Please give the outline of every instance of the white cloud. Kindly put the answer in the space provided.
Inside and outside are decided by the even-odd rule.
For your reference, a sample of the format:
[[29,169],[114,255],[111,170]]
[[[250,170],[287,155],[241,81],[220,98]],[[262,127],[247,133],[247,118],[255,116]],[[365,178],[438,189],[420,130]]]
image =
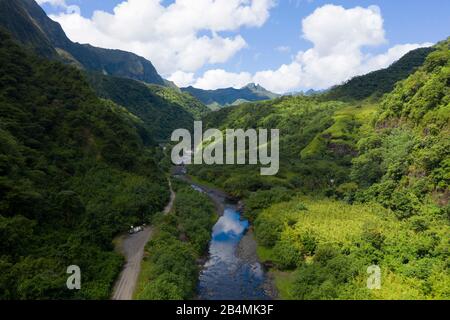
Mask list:
[[[311,88],[324,89],[359,75],[388,66],[408,52],[419,47],[430,46],[431,43],[394,45],[384,53],[376,55],[364,54],[364,48],[387,44],[381,11],[377,6],[346,8],[335,5],[324,5],[302,20],[302,37],[312,43],[311,49],[298,52],[290,61],[273,70],[263,70],[252,74],[245,72],[235,73],[220,69],[206,71],[203,75],[196,77],[195,72],[206,65],[225,63],[239,51],[247,46],[245,39],[238,34],[225,36],[220,33],[224,31],[236,32],[242,27],[260,27],[267,21],[271,9],[275,4],[276,0],[177,0],[169,5],[164,5],[162,0],[126,0],[115,7],[113,14],[97,10],[90,19],[84,18],[77,12],[72,13],[64,0],[38,0],[39,4],[46,3],[65,8],[66,12],[51,16],[55,20],[61,23],[65,31],[72,40],[108,48],[116,48],[134,52],[147,58],[153,62],[160,73],[182,87],[192,85],[204,89],[214,89],[224,87],[241,87],[250,82],[258,83],[270,90],[279,93]],[[280,52],[288,53],[290,48],[285,45],[274,49]],[[257,60],[260,54],[255,54],[253,59]]]
[[202,77],[197,79],[194,84],[194,87],[203,89],[208,90],[208,89],[227,88],[227,87],[240,88],[248,84],[253,81],[251,74],[246,72],[238,73],[233,73],[220,69],[213,70],[209,70],[204,73]]
[[279,69],[275,70],[269,70],[257,72],[254,76],[252,82],[259,84],[265,88],[273,92],[278,93],[285,93],[292,89],[298,88],[301,81],[302,66],[298,62],[294,62],[288,65],[284,64]]
[[180,87],[187,87],[193,85],[195,81],[194,77],[194,73],[189,73],[181,71],[175,71],[168,79],[176,84]]
[[349,9],[333,5],[326,5],[317,9],[302,21],[303,37],[313,43],[313,47],[309,50],[298,52],[289,64],[284,64],[275,70],[258,71],[253,76],[246,73],[239,74],[216,70],[211,73],[207,72],[194,83],[201,88],[214,88],[240,85],[243,74],[247,82],[255,82],[274,92],[281,93],[303,89],[325,89],[359,75],[387,67],[411,50],[432,45],[431,43],[397,45],[390,48],[387,52],[376,55],[368,55],[363,53],[363,48],[370,46],[378,46],[386,43],[383,21],[379,7],[371,6],[367,8],[357,7]]
[[45,4],[47,3],[54,6],[58,6],[65,7],[67,6],[65,0],[36,0],[39,5]]
[[[134,52],[147,58],[153,62],[160,73],[166,76],[178,71],[189,72],[194,72],[206,64],[224,63],[247,45],[245,40],[239,35],[224,37],[219,34],[224,31],[232,31],[236,32],[242,27],[261,27],[269,17],[270,9],[275,5],[273,0],[177,0],[173,3],[165,6],[161,0],[127,0],[117,5],[112,13],[96,10],[90,19],[84,18],[78,13],[61,13],[50,17],[60,23],[71,40],[103,47],[120,49]],[[39,0],[56,4],[65,1],[59,0]]]
[[381,44],[386,41],[384,36],[383,21],[379,8],[375,6],[371,6],[367,8],[357,7],[350,9],[346,9],[341,6],[330,5],[326,5],[317,9],[309,16],[302,21],[303,37],[314,44],[314,49],[320,56],[324,56],[339,53],[352,52],[364,46]]
[[369,58],[361,71],[362,73],[366,73],[374,70],[381,69],[389,65],[394,61],[396,61],[410,51],[422,47],[429,47],[434,44],[430,42],[419,44],[407,44],[397,45],[389,49],[386,53],[377,55]]

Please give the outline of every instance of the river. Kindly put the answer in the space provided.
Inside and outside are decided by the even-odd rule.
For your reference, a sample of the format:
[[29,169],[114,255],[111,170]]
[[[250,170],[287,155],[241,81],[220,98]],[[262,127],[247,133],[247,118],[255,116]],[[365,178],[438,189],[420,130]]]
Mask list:
[[[217,191],[209,188],[205,191],[202,187],[192,184],[195,189],[200,192],[206,192],[216,202],[216,206],[221,208],[223,214],[214,226],[212,232],[212,237],[209,246],[208,258],[202,269],[199,277],[198,292],[198,298],[202,300],[266,300],[271,299],[267,289],[270,285],[265,272],[256,255],[256,246],[248,245],[252,240],[246,233],[249,229],[250,225],[248,220],[242,218],[241,214],[237,209],[236,204],[231,203],[223,197],[217,197]],[[223,202],[217,206],[217,201]],[[243,255],[239,252],[245,252]]]
[[221,216],[213,228],[207,259],[200,271],[197,294],[197,298],[203,300],[269,300],[277,295],[272,281],[268,276],[258,259],[256,251],[256,244],[253,234],[249,232],[250,226],[249,221],[243,218],[236,203],[231,202],[226,194],[220,190],[193,182],[190,177],[186,175],[186,169],[184,165],[173,168],[172,175],[188,183],[197,191],[207,194],[214,203],[217,211]]

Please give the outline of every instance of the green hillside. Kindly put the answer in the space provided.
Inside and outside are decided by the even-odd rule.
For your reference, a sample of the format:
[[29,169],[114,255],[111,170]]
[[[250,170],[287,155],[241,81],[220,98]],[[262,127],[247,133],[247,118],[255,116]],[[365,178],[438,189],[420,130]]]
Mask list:
[[193,115],[196,120],[200,119],[202,117],[212,110],[206,106],[201,102],[190,94],[182,92],[174,88],[161,86],[157,85],[148,85],[152,92],[166,100],[181,107],[186,111]]
[[426,58],[435,48],[420,48],[409,52],[386,69],[379,70],[360,76],[353,78],[344,84],[332,88],[329,92],[324,95],[325,98],[333,100],[362,100],[370,97],[375,98],[380,98],[383,94],[388,93],[393,90],[396,83],[406,78],[411,74],[419,67],[423,64]]
[[98,73],[87,73],[88,80],[97,95],[103,98],[111,100],[118,104],[123,106],[133,114],[142,120],[145,128],[149,136],[157,140],[165,141],[170,138],[171,134],[175,129],[182,128],[190,129],[193,127],[194,115],[203,113],[206,107],[200,104],[189,105],[189,109],[184,103],[173,102],[165,97],[152,90],[147,84],[130,79],[108,76]]
[[[227,166],[190,166],[190,172],[199,178],[217,184],[229,192],[245,199],[245,215],[254,222],[260,257],[270,266],[282,299],[450,299],[450,279],[448,270],[449,228],[450,136],[449,128],[450,108],[450,50],[448,39],[431,49],[416,52],[404,58],[400,65],[409,64],[408,60],[423,61],[410,76],[395,85],[394,89],[378,102],[364,98],[380,96],[388,87],[376,86],[364,87],[364,95],[354,85],[357,81],[340,88],[342,94],[335,97],[348,102],[332,102],[330,93],[311,97],[286,97],[263,103],[244,104],[207,115],[204,119],[208,127],[229,128],[279,128],[281,132],[280,147],[280,173],[272,177],[260,177],[258,168]],[[381,268],[383,285],[381,290],[370,291],[366,286],[367,266],[377,265]],[[375,75],[371,75],[358,79],[370,84],[378,77],[396,79],[401,73],[395,65]]]
[[[270,260],[275,264],[275,275],[282,297],[292,299],[450,299],[450,279],[448,270],[449,228],[450,136],[449,128],[450,110],[450,42],[447,40],[437,45],[417,72],[398,84],[395,89],[384,98],[373,123],[372,130],[367,131],[358,142],[358,157],[354,158],[349,182],[336,188],[335,197],[346,202],[313,198],[300,198],[273,206],[259,214],[255,223],[257,236],[261,245],[260,254],[263,259]],[[365,267],[373,264],[380,266],[383,282],[381,290],[366,290],[364,282],[366,278]]]
[[[351,107],[347,103],[333,101],[329,102],[321,102],[316,98],[300,97],[285,97],[266,102],[246,104],[240,106],[227,108],[207,115],[204,119],[205,127],[225,129],[226,128],[278,128],[280,132],[280,172],[275,176],[261,176],[259,166],[192,166],[191,170],[194,174],[207,181],[218,184],[227,191],[237,196],[244,196],[251,192],[261,189],[269,189],[273,187],[300,188],[305,191],[316,191],[319,186],[322,191],[329,186],[331,178],[337,183],[344,183],[348,176],[351,164],[351,160],[355,153],[356,145],[355,141],[332,140],[330,136],[323,133],[334,126],[336,113]],[[348,130],[351,136],[355,136],[362,125],[355,119],[350,121]],[[311,144],[315,144],[314,155],[303,157],[304,149],[312,153]],[[318,136],[322,139],[319,144],[316,140]]]
[[59,24],[51,20],[34,0],[22,0],[12,1],[0,0],[0,25],[13,35],[13,38],[42,56],[53,60],[57,60],[84,70],[92,87],[100,97],[111,100],[124,107],[134,115],[140,118],[142,122],[139,126],[139,132],[145,143],[150,144],[152,140],[166,140],[175,128],[192,128],[193,117],[198,117],[206,112],[207,108],[196,100],[185,96],[178,95],[174,92],[169,94],[170,90],[176,90],[167,88],[164,95],[160,94],[161,90],[149,90],[146,83],[152,83],[158,85],[166,84],[150,62],[131,53],[118,50],[109,50],[71,42],[67,37]]
[[421,68],[407,79],[396,86],[395,90],[386,96],[381,103],[381,109],[375,120],[375,130],[358,142],[359,157],[354,160],[352,177],[358,185],[369,188],[357,196],[374,198],[381,203],[400,212],[401,217],[410,217],[423,210],[422,206],[427,202],[447,206],[449,198],[450,166],[450,46],[450,39],[437,45],[436,50],[429,55]]
[[[112,285],[121,269],[123,259],[113,250],[111,241],[117,233],[136,223],[140,223],[162,209],[167,202],[169,193],[165,178],[156,165],[158,158],[156,149],[145,147],[139,132],[140,120],[113,103],[96,97],[79,71],[56,62],[48,62],[25,51],[9,38],[4,32],[0,32],[0,213],[0,267],[0,299],[67,299],[72,298],[109,299]],[[81,267],[84,285],[80,291],[68,291],[65,286],[67,267],[74,264]]]

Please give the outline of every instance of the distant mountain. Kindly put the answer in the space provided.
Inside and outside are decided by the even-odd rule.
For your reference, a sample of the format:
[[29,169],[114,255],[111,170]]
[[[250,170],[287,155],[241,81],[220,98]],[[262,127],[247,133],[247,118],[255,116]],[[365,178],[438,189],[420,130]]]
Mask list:
[[303,93],[306,96],[312,96],[323,93],[327,90],[318,90],[310,89]]
[[131,53],[119,50],[114,50],[98,48],[87,44],[81,44],[70,41],[59,24],[49,18],[40,6],[33,0],[0,0],[0,26],[8,30],[13,36],[17,40],[26,46],[31,48],[40,55],[48,58],[61,60],[66,63],[71,64],[83,69],[100,72],[104,74],[128,78],[155,84],[164,85],[165,83],[150,61]]
[[273,99],[280,96],[267,90],[259,85],[252,83],[240,89],[230,88],[211,90],[198,89],[191,86],[186,88],[182,88],[181,90],[189,93],[208,106],[223,106],[240,104],[246,102],[260,101]]
[[356,77],[341,85],[331,88],[331,90],[324,95],[327,99],[334,100],[361,100],[372,96],[378,98],[384,94],[392,91],[396,83],[405,79],[417,70],[425,61],[428,55],[436,49],[431,47],[429,48],[421,48],[411,51],[387,68]]
[[308,96],[313,96],[325,93],[328,90],[318,90],[310,89],[306,91],[291,92],[284,95],[287,96],[305,96],[310,97]]

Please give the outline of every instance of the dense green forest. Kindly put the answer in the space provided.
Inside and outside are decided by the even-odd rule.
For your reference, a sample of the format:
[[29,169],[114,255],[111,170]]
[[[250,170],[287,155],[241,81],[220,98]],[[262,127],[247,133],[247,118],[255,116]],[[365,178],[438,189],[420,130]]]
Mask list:
[[[415,51],[390,68],[352,80],[328,93],[311,97],[285,97],[267,102],[241,105],[207,115],[204,119],[207,127],[230,128],[279,128],[281,132],[280,147],[280,173],[273,177],[260,177],[258,168],[231,166],[192,166],[189,171],[198,178],[217,184],[230,193],[245,200],[245,215],[254,222],[260,257],[271,267],[282,299],[450,299],[450,284],[448,252],[450,248],[449,238],[450,126],[450,40],[446,40],[431,49]],[[381,290],[367,290],[366,285],[366,267],[377,264],[381,268],[383,285]],[[378,79],[402,79],[388,95],[376,99],[380,94],[388,92],[393,84],[386,80],[383,86],[365,86],[363,91],[357,89],[361,83],[373,83]]]
[[[167,204],[169,193],[166,177],[167,165],[163,168],[160,162],[163,156],[159,143],[167,140],[173,130],[180,128],[191,128],[194,120],[199,118],[210,110],[195,98],[174,88],[163,87],[148,83],[164,84],[150,62],[127,52],[101,49],[73,43],[66,37],[59,24],[51,21],[33,0],[21,0],[16,2],[0,1],[0,22],[9,32],[1,31],[0,144],[0,238],[3,244],[0,255],[0,264],[3,272],[0,278],[0,299],[106,299],[110,297],[113,285],[124,263],[123,258],[114,251],[112,240],[118,234],[135,225],[147,222]],[[66,267],[77,264],[81,269],[83,286],[79,292],[66,289]],[[192,247],[207,244],[209,232],[203,231]],[[196,273],[185,281],[195,283]],[[187,219],[186,228],[195,228]],[[189,296],[193,292],[185,292],[183,296]],[[128,79],[145,80],[149,83]]]
[[129,79],[109,76],[98,73],[88,72],[88,80],[98,96],[112,101],[124,107],[135,116],[142,120],[145,131],[149,136],[161,141],[166,141],[167,139],[175,129],[182,128],[191,129],[193,126],[194,118],[204,113],[208,108],[193,98],[194,104],[188,104],[190,102],[188,97],[180,96],[174,89],[166,88],[164,95],[153,86],[150,86],[144,83]]
[[[0,269],[0,299],[54,299],[73,298],[104,299],[109,297],[112,285],[121,269],[123,259],[113,251],[111,239],[131,224],[140,223],[162,209],[167,202],[169,193],[165,177],[158,167],[159,151],[152,143],[141,136],[142,121],[111,101],[98,99],[90,88],[82,73],[74,68],[41,59],[20,47],[4,32],[0,32],[0,233]],[[83,285],[81,291],[70,291],[64,286],[67,278],[66,267],[77,264],[82,269]]]
[[[314,98],[302,97],[285,97],[260,104],[247,104],[209,114],[204,118],[204,125],[208,128],[276,128],[280,129],[280,172],[275,176],[261,176],[257,166],[192,166],[192,172],[201,179],[218,184],[231,194],[238,197],[244,197],[253,191],[268,189],[275,187],[298,188],[311,191],[319,186],[323,189],[330,185],[330,179],[334,179],[336,183],[344,182],[349,173],[352,155],[356,152],[356,142],[354,138],[362,127],[358,119],[359,114],[370,114],[370,107],[356,108],[339,101],[321,102]],[[341,112],[343,117],[337,117]]]
[[146,247],[144,259],[135,298],[145,300],[171,300],[190,299],[195,296],[199,270],[198,259],[205,254],[210,238],[211,229],[218,218],[215,208],[208,196],[192,189],[190,185],[177,180],[173,181],[176,198],[173,210],[167,215],[157,215],[151,222],[156,229],[156,233]]

